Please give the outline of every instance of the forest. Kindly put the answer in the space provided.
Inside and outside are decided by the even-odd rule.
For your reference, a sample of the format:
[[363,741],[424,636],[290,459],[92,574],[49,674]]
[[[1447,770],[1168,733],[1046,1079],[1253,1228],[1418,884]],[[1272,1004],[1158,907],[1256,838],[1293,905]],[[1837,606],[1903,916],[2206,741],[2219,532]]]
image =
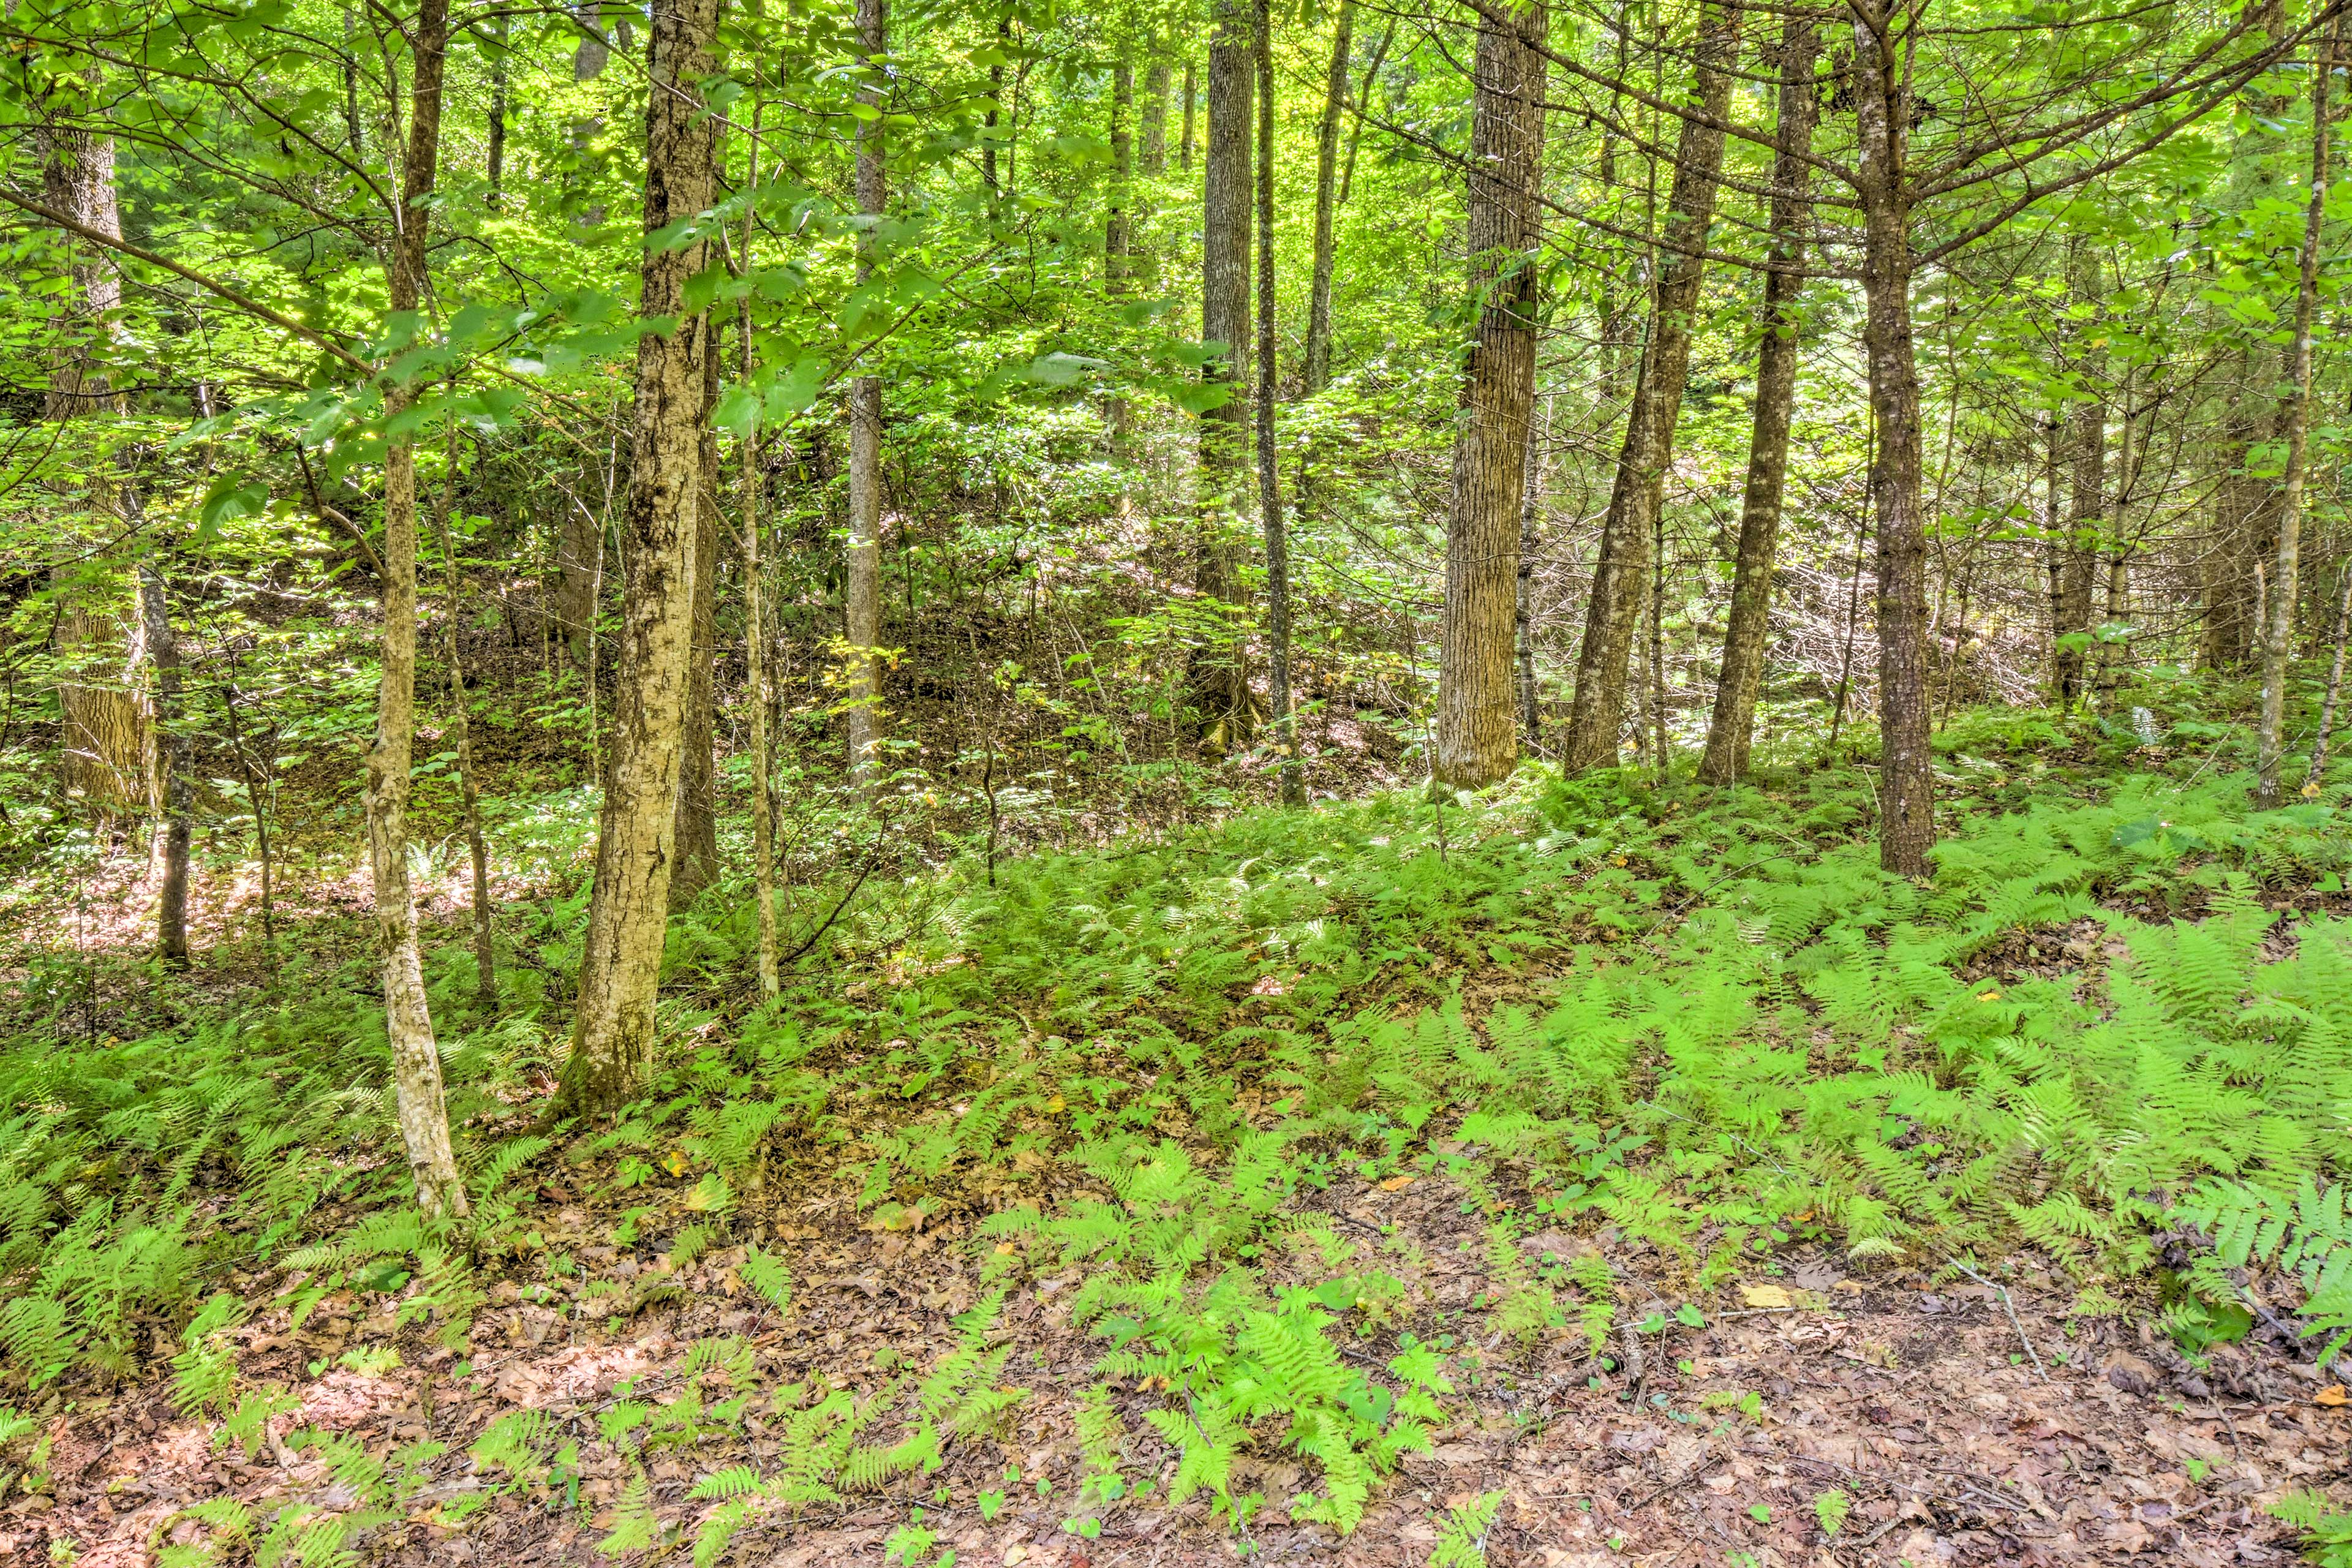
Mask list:
[[2351,0],[13,0],[0,33],[0,1562],[119,1565],[1336,1563],[1750,1568],[2352,1563],[2352,195],[2343,192]]

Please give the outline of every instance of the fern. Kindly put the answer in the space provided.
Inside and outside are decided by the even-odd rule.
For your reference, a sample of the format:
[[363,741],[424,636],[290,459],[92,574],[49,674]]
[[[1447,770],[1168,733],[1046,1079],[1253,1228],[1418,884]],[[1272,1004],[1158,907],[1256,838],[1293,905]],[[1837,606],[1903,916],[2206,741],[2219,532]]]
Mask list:
[[1485,1542],[1507,1494],[1492,1490],[1468,1503],[1452,1510],[1428,1560],[1430,1568],[1482,1568],[1486,1561]]

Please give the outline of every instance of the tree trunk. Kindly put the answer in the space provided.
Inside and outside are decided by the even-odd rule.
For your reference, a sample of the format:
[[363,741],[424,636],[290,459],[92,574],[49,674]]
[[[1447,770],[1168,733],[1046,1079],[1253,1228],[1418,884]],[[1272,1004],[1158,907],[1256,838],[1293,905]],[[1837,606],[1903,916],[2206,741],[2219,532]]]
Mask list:
[[2261,637],[2255,579],[2264,557],[2274,548],[2279,488],[2272,478],[2245,471],[2255,450],[2279,438],[2281,405],[2274,394],[2281,366],[2267,344],[2253,344],[2242,353],[2241,379],[2224,426],[2220,463],[2224,472],[2214,491],[2212,543],[2202,564],[2204,616],[2200,640],[2200,663],[2207,668],[2225,669],[2242,668],[2252,655]]
[[1167,123],[1172,73],[1169,61],[1154,58],[1146,68],[1139,130],[1139,154],[1141,173],[1150,179],[1164,176],[1167,167]]
[[1349,202],[1362,131],[1369,110],[1370,97],[1378,81],[1382,64],[1395,37],[1397,24],[1392,17],[1373,50],[1358,89],[1355,116],[1350,127],[1336,198],[1337,205],[1345,206]]
[[1529,430],[1534,406],[1545,69],[1549,9],[1538,2],[1512,11],[1507,18],[1481,13],[1474,67],[1474,110],[1467,205],[1471,292],[1484,300],[1464,378],[1453,459],[1434,775],[1453,787],[1481,787],[1508,775],[1518,757],[1513,674],[1519,540]]
[[502,199],[509,100],[509,61],[508,44],[511,18],[501,16],[495,26],[496,47],[492,55],[491,94],[488,114],[486,205],[492,211],[499,210]]
[[[866,374],[853,381],[849,402],[850,451],[844,606],[846,651],[844,687],[851,775],[859,791],[870,796],[878,785],[880,760],[877,748],[881,736],[879,628],[882,385],[879,376]],[[887,199],[883,121],[861,119],[856,129],[855,193],[860,213],[880,219]],[[856,15],[863,55],[872,63],[887,50],[886,0],[857,0]],[[873,277],[877,257],[874,230],[867,229],[859,236],[856,279],[862,286]],[[858,100],[879,110],[886,105],[881,65],[870,64]]]
[[[1534,569],[1540,541],[1540,521],[1543,495],[1543,463],[1537,439],[1535,421],[1530,417],[1524,474],[1515,602],[1515,695],[1523,744],[1532,749],[1542,744],[1535,662],[1533,611]],[[1549,412],[1544,421],[1548,431],[1549,422]]]
[[579,501],[571,500],[557,531],[558,576],[553,611],[568,660],[593,684],[595,674],[591,663],[593,626],[599,610],[599,585],[603,570],[604,531],[601,521],[589,513]]
[[2342,565],[2343,580],[2334,636],[2334,652],[2304,790],[2305,795],[2315,795],[2323,785],[2333,728],[2338,712],[2346,667],[2347,637],[2352,634],[2352,559]]
[[[709,318],[685,314],[684,288],[709,259],[707,240],[646,253],[642,261],[641,317],[679,319],[668,335],[647,334],[638,342],[631,470],[625,524],[624,622],[611,761],[600,818],[597,859],[570,1060],[558,1102],[562,1110],[610,1110],[634,1094],[652,1055],[654,1014],[673,857],[681,721],[693,644],[695,536],[700,519],[706,355],[711,351]],[[645,231],[648,235],[709,207],[715,193],[715,125],[705,113],[698,85],[712,73],[719,0],[682,0],[654,11],[649,40]]]
[[450,728],[456,749],[462,816],[472,874],[473,929],[478,1006],[486,1014],[495,1012],[498,1005],[487,847],[480,813],[478,782],[470,746],[470,729],[459,636],[462,605],[461,580],[450,524],[457,487],[457,452],[454,421],[448,427],[443,494],[436,513],[436,532],[445,569],[445,652],[450,704]]
[[1334,230],[1340,124],[1348,99],[1349,59],[1356,0],[1341,0],[1337,19],[1322,115],[1318,126],[1318,165],[1311,291],[1304,369],[1304,388],[1310,397],[1328,384],[1330,366],[1332,326],[1332,288],[1336,257]]
[[[2063,542],[2057,636],[2070,646],[2053,647],[2054,695],[2062,707],[2084,700],[2090,664],[2087,639],[2092,627],[2099,549],[2103,537],[2105,509],[2105,399],[2103,394],[2074,412],[2070,426],[2074,440],[2067,529]],[[2078,303],[2094,304],[2097,291],[2095,257],[2077,248],[2070,289]],[[2105,376],[2104,355],[2094,347],[2082,353],[2080,369],[2087,384],[2099,387]]]
[[2285,703],[2298,586],[2301,529],[2313,385],[2317,279],[2330,171],[2328,167],[2330,86],[2343,28],[2342,12],[2332,16],[2314,76],[2312,90],[2312,144],[2305,226],[2301,252],[2291,364],[2292,392],[2284,414],[2286,460],[2279,506],[2275,563],[2272,572],[2263,640],[2263,678],[2257,742],[2256,805],[2266,808],[2283,804],[2282,773],[2285,743]]
[[[367,760],[365,802],[374,893],[377,945],[401,1130],[420,1208],[431,1218],[468,1210],[450,1141],[437,1052],[422,973],[415,907],[408,873],[406,825],[414,734],[418,619],[417,585],[418,504],[415,437],[399,433],[387,441],[384,462],[383,636],[377,728]],[[421,0],[413,26],[410,121],[391,247],[388,302],[394,316],[418,311],[426,282],[430,201],[436,181],[447,23],[446,0]],[[399,432],[417,398],[415,387],[394,385],[384,396],[386,428]]]
[[1182,81],[1181,132],[1180,145],[1180,171],[1189,175],[1192,167],[1196,110],[1198,96],[1197,66],[1189,58],[1185,63]]
[[[1649,347],[1638,376],[1604,524],[1580,658],[1564,760],[1569,770],[1579,771],[1614,763],[1623,720],[1629,658],[1650,576],[1650,549],[1686,379],[1694,320],[1704,268],[1702,255],[1714,213],[1725,138],[1722,131],[1686,119],[1680,127],[1661,274],[1654,294]],[[1694,90],[1697,109],[1718,124],[1727,112],[1739,16],[1721,0],[1710,0],[1702,11]]]
[[715,591],[718,574],[720,473],[717,431],[712,420],[719,387],[723,341],[718,318],[713,316],[705,360],[704,407],[699,436],[700,479],[694,545],[693,653],[689,660],[687,700],[683,721],[676,829],[676,856],[668,901],[672,910],[687,909],[719,876],[716,834],[715,670],[718,655]]
[[1255,203],[1257,258],[1256,337],[1257,341],[1256,457],[1259,510],[1267,562],[1269,701],[1282,801],[1293,806],[1306,803],[1303,766],[1297,738],[1291,680],[1291,621],[1286,532],[1279,492],[1275,423],[1277,362],[1275,227],[1276,95],[1271,47],[1272,23],[1269,0],[1255,0],[1255,47],[1257,101]]
[[[1240,475],[1246,460],[1245,394],[1251,342],[1250,299],[1254,45],[1249,0],[1216,0],[1208,68],[1208,109],[1202,253],[1202,340],[1210,348],[1203,379],[1229,389],[1226,401],[1201,414],[1198,482],[1202,515],[1195,582],[1198,595],[1221,605],[1239,605],[1244,595],[1236,572]],[[1238,745],[1247,731],[1249,701],[1237,644],[1223,642],[1195,654],[1192,694],[1213,746]]]
[[156,775],[160,811],[153,857],[160,868],[156,910],[156,955],[167,965],[180,967],[188,963],[187,905],[191,834],[187,745],[177,729],[182,685],[181,663],[161,574],[152,563],[141,565],[139,575],[144,654],[154,669],[152,721],[156,735]]
[[1804,233],[1809,222],[1810,149],[1819,105],[1814,73],[1820,39],[1812,18],[1792,15],[1785,22],[1780,51],[1779,136],[1772,178],[1770,259],[1760,317],[1756,398],[1729,613],[1713,714],[1696,779],[1703,784],[1723,786],[1746,775],[1769,633],[1770,601],[1787,472],[1790,428],[1798,366]]
[[1132,245],[1129,230],[1131,193],[1134,171],[1134,140],[1130,128],[1134,104],[1134,73],[1131,60],[1123,53],[1114,64],[1109,110],[1108,139],[1112,163],[1105,232],[1105,276],[1107,291],[1116,296],[1129,291],[1128,261]]
[[1900,60],[1882,55],[1876,41],[1893,19],[1881,3],[1857,5],[1853,26],[1860,199],[1864,245],[1865,340],[1876,432],[1873,480],[1875,502],[1881,756],[1878,795],[1882,868],[1914,879],[1927,876],[1935,834],[1926,649],[1927,609],[1920,405],[1909,297],[1913,262],[1908,247],[1910,195],[1905,161],[1909,113]]

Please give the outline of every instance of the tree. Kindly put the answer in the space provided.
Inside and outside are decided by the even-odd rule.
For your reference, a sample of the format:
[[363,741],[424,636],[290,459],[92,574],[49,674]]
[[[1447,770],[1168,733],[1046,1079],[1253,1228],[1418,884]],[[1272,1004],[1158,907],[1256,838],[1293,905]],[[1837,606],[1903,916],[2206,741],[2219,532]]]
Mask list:
[[1255,403],[1255,430],[1258,500],[1267,561],[1269,701],[1281,794],[1286,804],[1305,805],[1304,769],[1298,752],[1292,689],[1292,637],[1287,538],[1279,489],[1275,414],[1277,382],[1276,279],[1275,236],[1276,90],[1269,0],[1255,0],[1254,25],[1257,108],[1255,163],[1255,216],[1257,234],[1257,381]]
[[1731,597],[1713,714],[1696,778],[1709,784],[1729,784],[1746,774],[1765,658],[1798,366],[1811,142],[1819,101],[1814,79],[1820,37],[1811,17],[1792,14],[1785,19],[1779,52],[1778,145],[1771,174],[1769,268],[1765,272],[1759,331],[1755,404]]
[[1453,458],[1434,776],[1448,786],[1479,787],[1508,775],[1518,759],[1513,675],[1520,516],[1535,388],[1535,349],[1539,276],[1538,248],[1548,9],[1537,2],[1508,12],[1482,12],[1477,36],[1468,203],[1472,294],[1479,302],[1475,336],[1465,363]]
[[[1208,124],[1205,148],[1202,300],[1202,375],[1213,394],[1200,416],[1199,500],[1201,508],[1194,587],[1223,616],[1242,602],[1234,545],[1241,472],[1246,461],[1245,404],[1237,394],[1245,386],[1251,333],[1250,307],[1254,32],[1249,0],[1215,0],[1208,63]],[[1198,651],[1193,668],[1193,696],[1212,743],[1222,748],[1238,742],[1248,727],[1250,699],[1236,647],[1221,642]]]
[[706,267],[709,242],[691,223],[711,205],[716,188],[716,126],[701,98],[701,85],[712,73],[719,0],[685,0],[675,8],[656,8],[649,33],[645,229],[648,241],[641,266],[639,315],[653,327],[638,342],[629,492],[624,525],[626,563],[618,684],[572,1049],[558,1104],[566,1110],[610,1110],[634,1093],[652,1054],[655,1004],[673,860],[681,730],[694,635],[695,543],[702,499],[707,356],[715,351],[710,314],[687,310],[687,284]]
[[1652,567],[1652,546],[1664,503],[1664,479],[1684,395],[1709,227],[1713,222],[1740,12],[1712,2],[1701,9],[1691,109],[1679,121],[1672,194],[1652,305],[1649,342],[1641,363],[1604,522],[1580,658],[1564,755],[1569,769],[1585,769],[1614,763],[1622,727],[1630,654]]
[[[882,400],[881,378],[869,372],[852,381],[849,402],[850,445],[844,607],[843,702],[846,710],[849,757],[854,780],[870,795],[879,783],[881,721],[879,631]],[[875,276],[878,230],[887,203],[883,107],[887,102],[887,0],[856,0],[856,25],[865,73],[857,99],[871,113],[859,116],[856,136],[856,200],[868,225],[859,235],[856,276],[861,287]]]
[[1356,0],[1342,0],[1338,12],[1324,103],[1317,132],[1317,177],[1312,276],[1304,370],[1304,386],[1310,395],[1322,390],[1329,380],[1332,325],[1332,289],[1336,261],[1335,221],[1340,121],[1349,102],[1349,62]]

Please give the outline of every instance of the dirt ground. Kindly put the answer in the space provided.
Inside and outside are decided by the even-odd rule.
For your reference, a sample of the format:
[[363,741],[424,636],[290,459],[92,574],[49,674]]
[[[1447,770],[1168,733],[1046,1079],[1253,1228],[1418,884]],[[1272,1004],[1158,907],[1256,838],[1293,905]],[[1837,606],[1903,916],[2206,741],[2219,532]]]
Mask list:
[[[2027,1258],[2011,1261],[2002,1284],[1939,1284],[1911,1269],[1848,1275],[1838,1262],[1796,1254],[1694,1302],[1706,1324],[1644,1337],[1639,1363],[1604,1368],[1574,1330],[1522,1352],[1483,1333],[1484,1254],[1461,1245],[1460,1194],[1434,1179],[1399,1193],[1339,1184],[1317,1201],[1409,1283],[1409,1316],[1344,1352],[1366,1365],[1386,1361],[1396,1331],[1453,1335],[1458,1401],[1432,1453],[1409,1457],[1350,1536],[1287,1522],[1281,1504],[1307,1476],[1282,1458],[1247,1461],[1234,1484],[1273,1500],[1241,1533],[1211,1518],[1204,1497],[1171,1509],[1156,1497],[1080,1510],[1075,1415],[1103,1342],[1069,1326],[1066,1296],[1078,1273],[1019,1278],[1001,1323],[1017,1347],[1004,1379],[1033,1390],[1002,1439],[951,1445],[940,1472],[791,1517],[771,1513],[738,1538],[730,1562],[778,1565],[884,1563],[886,1539],[921,1506],[933,1563],[1149,1568],[1255,1560],[1362,1565],[1425,1563],[1452,1510],[1502,1493],[1484,1538],[1486,1563],[1542,1568],[2109,1563],[2210,1565],[2293,1562],[2293,1533],[2263,1511],[2284,1490],[2315,1486],[2352,1502],[2352,1415],[2341,1388],[2277,1340],[2218,1348],[2201,1371],[2122,1318],[2066,1319],[2074,1288]],[[965,1220],[915,1236],[860,1230],[841,1194],[822,1194],[744,1229],[789,1260],[798,1283],[793,1312],[780,1321],[735,1279],[740,1246],[705,1253],[634,1318],[564,1311],[573,1299],[633,1289],[660,1266],[656,1250],[593,1245],[610,1227],[578,1207],[551,1209],[550,1250],[575,1242],[577,1273],[551,1274],[534,1258],[493,1284],[463,1360],[415,1327],[395,1333],[388,1298],[329,1297],[297,1331],[281,1307],[240,1330],[242,1377],[286,1384],[302,1399],[250,1463],[172,1411],[167,1364],[139,1384],[64,1391],[40,1411],[54,1441],[46,1488],[0,1507],[0,1562],[152,1563],[156,1544],[200,1538],[183,1508],[225,1495],[257,1505],[352,1506],[320,1460],[282,1440],[297,1426],[349,1431],[379,1455],[424,1437],[447,1444],[399,1521],[355,1540],[362,1563],[531,1565],[595,1562],[630,1462],[597,1439],[595,1418],[625,1378],[637,1399],[663,1398],[697,1336],[739,1334],[756,1347],[758,1383],[878,1388],[894,1359],[920,1366],[953,1338],[946,1321],[979,1294],[981,1249]],[[466,1448],[491,1420],[524,1405],[549,1411],[582,1445],[577,1481],[505,1496],[453,1528],[442,1508],[487,1484]],[[755,1394],[740,1427],[652,1459],[650,1498],[667,1534],[644,1561],[686,1561],[704,1503],[686,1495],[699,1474],[773,1460],[779,1416]],[[1633,1323],[1664,1259],[1597,1237],[1622,1281],[1620,1324]],[[1131,1476],[1166,1476],[1173,1461],[1139,1416],[1159,1395],[1122,1390]],[[396,1347],[402,1363],[373,1373],[336,1361],[361,1346]],[[1595,1244],[1550,1231],[1529,1239],[1530,1254]],[[1850,1506],[1832,1535],[1814,1500],[1835,1492]],[[1064,1528],[1086,1510],[1101,1515],[1092,1540]],[[1009,1495],[990,1521],[976,1502],[992,1487]]]

